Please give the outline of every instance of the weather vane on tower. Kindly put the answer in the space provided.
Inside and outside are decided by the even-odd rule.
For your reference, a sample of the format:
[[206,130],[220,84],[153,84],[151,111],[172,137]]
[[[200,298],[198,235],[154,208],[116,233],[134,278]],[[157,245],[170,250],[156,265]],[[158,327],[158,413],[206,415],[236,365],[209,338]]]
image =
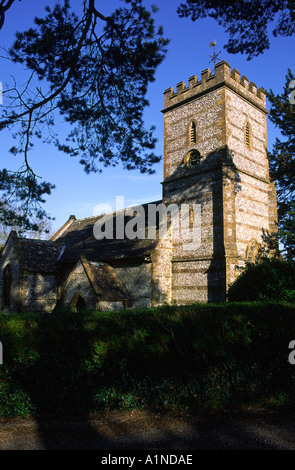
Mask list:
[[213,55],[206,54],[211,58],[210,62],[213,62],[215,67],[215,64],[219,59],[218,55],[222,52],[221,51],[217,53],[215,52],[216,40],[216,38],[214,41],[210,42],[210,48],[213,47]]

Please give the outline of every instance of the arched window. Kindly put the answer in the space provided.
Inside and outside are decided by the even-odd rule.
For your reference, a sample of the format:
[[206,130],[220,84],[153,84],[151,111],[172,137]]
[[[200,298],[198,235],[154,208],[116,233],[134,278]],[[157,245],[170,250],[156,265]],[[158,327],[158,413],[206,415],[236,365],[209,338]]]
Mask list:
[[190,125],[190,143],[196,143],[197,138],[196,129],[196,124],[193,120]]
[[10,265],[7,265],[4,271],[3,278],[3,290],[2,303],[3,307],[8,307],[10,306],[11,288],[11,269]]
[[88,308],[87,303],[83,297],[78,291],[72,298],[71,302],[70,303],[71,310],[75,312],[79,312],[84,310]]
[[76,311],[78,312],[86,309],[87,307],[87,305],[85,301],[81,295],[79,295],[77,300],[76,303]]
[[251,149],[252,147],[252,136],[251,127],[248,121],[247,120],[245,127],[245,144],[248,149]]
[[189,207],[189,228],[192,229],[194,225],[194,212],[193,207],[191,204]]

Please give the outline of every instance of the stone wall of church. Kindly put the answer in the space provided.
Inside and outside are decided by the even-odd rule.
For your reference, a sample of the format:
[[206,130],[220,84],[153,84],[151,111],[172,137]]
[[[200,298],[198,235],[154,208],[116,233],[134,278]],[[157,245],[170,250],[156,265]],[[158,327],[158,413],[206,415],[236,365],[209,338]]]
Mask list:
[[[224,256],[223,221],[223,203],[222,168],[217,154],[212,154],[211,169],[201,163],[199,172],[191,173],[188,177],[176,178],[165,182],[164,192],[167,205],[179,202],[179,226],[174,229],[172,237],[173,242],[172,273],[172,300],[179,304],[197,302],[219,301],[224,299],[224,291],[225,287],[224,274],[225,270],[223,262]],[[192,209],[193,217],[185,225],[185,230],[183,230],[182,221],[184,215],[183,210],[185,206],[185,213],[190,205]]]
[[[245,261],[247,248],[251,240],[255,240],[260,244],[264,245],[267,235],[278,229],[273,222],[276,216],[273,212],[273,220],[270,220],[270,193],[272,193],[272,186],[269,181],[269,171],[267,155],[267,142],[266,115],[265,111],[255,106],[228,88],[225,95],[226,109],[227,141],[229,149],[233,152],[232,158],[235,169],[236,188],[235,201],[236,235],[236,243],[239,257]],[[246,126],[249,127],[246,133]]]
[[[153,283],[152,279],[153,273],[153,269],[152,262],[139,262],[128,260],[128,264],[116,263],[109,263],[118,281],[126,293],[128,298],[128,307],[148,308],[152,306],[153,290]],[[69,276],[62,289],[60,300],[61,304],[72,307],[74,306],[79,295],[83,298],[89,309],[106,310],[110,311],[124,308],[124,301],[114,302],[106,300],[100,300],[96,296],[91,285],[81,262],[79,262],[76,267]]]
[[125,305],[123,301],[108,301],[102,300],[97,303],[96,309],[100,311],[117,311],[121,310],[125,308]]
[[[168,207],[173,204],[178,204],[178,221],[172,228],[173,252],[173,259],[186,258],[184,259],[197,258],[204,259],[209,258],[218,253],[222,250],[222,196],[221,175],[220,168],[216,168],[209,171],[201,172],[197,174],[193,174],[188,178],[179,178],[165,183],[165,195],[164,199]],[[185,216],[189,218],[190,206],[193,214],[192,222],[188,221],[181,223]]]
[[172,255],[172,249],[171,230],[168,229],[162,233],[156,246],[152,252],[150,258],[143,262],[142,261],[134,262],[130,260],[124,265],[116,263],[111,264],[118,281],[128,296],[128,307],[146,308],[171,302],[172,288],[172,267],[171,263]]
[[151,256],[152,264],[152,283],[153,287],[152,298],[152,305],[155,306],[166,303],[170,304],[172,300],[172,234],[171,227],[167,229],[165,235],[161,237]]
[[133,262],[129,259],[128,264],[121,265],[110,263],[113,269],[118,281],[126,293],[128,298],[128,307],[149,308],[152,306],[153,287],[152,278],[152,262]]
[[[230,150],[233,150],[233,163],[238,169],[263,180],[268,180],[269,173],[268,171],[267,148],[266,119],[266,113],[251,104],[231,90],[226,89],[225,92],[226,125],[227,143]],[[248,146],[246,142],[246,126],[247,122],[249,126],[249,135]]]
[[251,239],[255,239],[259,243],[263,243],[263,232],[267,233],[269,229],[269,185],[265,182],[241,173],[240,172],[241,190],[237,193],[235,202],[236,208],[236,229],[237,247],[239,254],[242,259],[245,259],[246,255],[246,249],[248,244]]
[[22,310],[29,312],[51,312],[56,305],[57,299],[57,286],[55,274],[29,272],[28,271],[23,273],[22,279],[20,285],[22,301]]
[[11,236],[5,247],[0,260],[0,289],[1,309],[3,309],[3,298],[4,276],[5,268],[9,265],[11,272],[10,299],[9,311],[20,311],[21,305],[21,292],[20,287],[21,273],[21,269],[19,257],[17,250]]
[[[219,102],[220,94],[217,89],[207,95],[173,109],[164,115],[164,137],[165,141],[164,158],[164,179],[173,175],[177,166],[181,164],[184,157],[190,148],[198,148],[203,158],[217,149],[221,147],[223,138],[222,129],[216,125],[220,120],[220,114],[222,111],[222,103]],[[189,125],[192,120],[196,123],[197,144],[189,143]]]
[[92,287],[86,274],[82,263],[79,261],[76,266],[71,272],[66,281],[62,287],[60,294],[60,302],[61,304],[74,309],[79,296],[81,296],[85,303],[89,309],[97,309],[97,299]]
[[199,302],[216,302],[225,300],[225,277],[224,260],[211,258],[207,259],[181,260],[173,262],[173,299],[172,301],[178,304],[189,304]]

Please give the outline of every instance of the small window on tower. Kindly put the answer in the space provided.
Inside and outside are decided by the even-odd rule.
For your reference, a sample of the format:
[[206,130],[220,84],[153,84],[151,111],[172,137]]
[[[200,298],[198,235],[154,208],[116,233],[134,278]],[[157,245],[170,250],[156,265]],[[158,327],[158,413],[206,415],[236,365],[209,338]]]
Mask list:
[[247,148],[250,149],[251,149],[252,145],[252,139],[251,128],[249,122],[246,123],[245,132],[245,143]]
[[194,211],[192,206],[190,204],[189,209],[189,228],[192,229],[194,224]]
[[196,124],[195,122],[191,122],[190,131],[190,143],[196,143]]

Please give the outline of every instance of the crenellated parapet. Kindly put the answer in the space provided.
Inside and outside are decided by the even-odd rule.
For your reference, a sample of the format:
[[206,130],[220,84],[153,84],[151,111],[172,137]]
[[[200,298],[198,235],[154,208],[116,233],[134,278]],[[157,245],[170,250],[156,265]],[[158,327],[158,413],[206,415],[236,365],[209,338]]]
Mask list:
[[179,82],[176,86],[176,90],[175,92],[172,86],[164,91],[164,112],[197,98],[210,91],[224,86],[229,88],[237,93],[242,97],[251,102],[262,110],[267,113],[266,106],[266,93],[263,88],[257,88],[256,84],[248,79],[245,75],[241,76],[239,71],[235,68],[231,69],[230,65],[225,61],[221,61],[215,65],[214,72],[211,73],[209,67],[201,72],[201,80],[198,80],[196,74],[189,78],[187,87],[184,81]]

